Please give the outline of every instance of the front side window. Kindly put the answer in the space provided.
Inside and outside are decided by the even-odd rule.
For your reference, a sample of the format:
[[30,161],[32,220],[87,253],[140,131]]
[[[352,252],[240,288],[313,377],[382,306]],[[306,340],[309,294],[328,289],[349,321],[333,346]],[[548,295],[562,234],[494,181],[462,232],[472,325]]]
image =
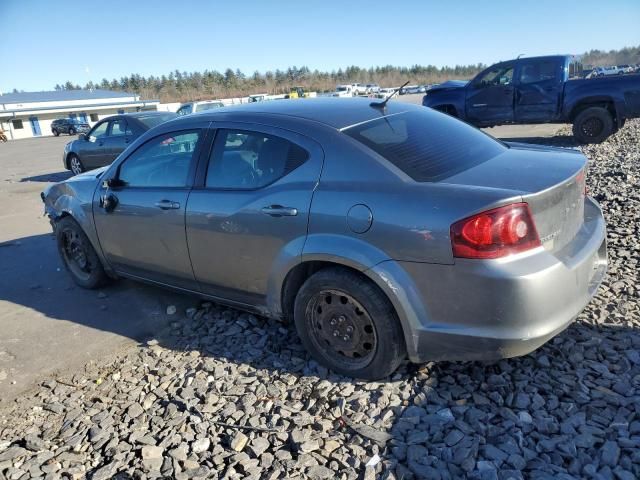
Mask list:
[[200,129],[195,131],[182,131],[163,135],[150,140],[128,157],[120,167],[118,178],[124,182],[127,187],[186,187],[190,166],[201,137]]
[[344,130],[346,134],[365,145],[401,170],[417,182],[436,182],[478,165],[504,152],[506,147],[492,138],[478,130],[451,117],[442,115],[428,109],[423,109],[376,119]]
[[291,172],[306,161],[309,155],[307,151],[295,144],[283,138],[262,133],[236,130],[218,130],[208,168],[206,179],[206,187],[210,188],[231,189],[254,189],[263,187],[272,183]]
[[110,123],[105,121],[95,126],[91,132],[90,131],[89,137],[90,141],[94,141],[97,139],[102,138],[107,136],[107,132],[109,124]]
[[546,61],[544,62],[537,62],[525,64],[522,65],[520,76],[520,83],[527,84],[536,83],[556,79],[556,73],[557,63],[552,61]]
[[513,79],[513,65],[501,65],[492,68],[483,73],[474,83],[479,86],[487,86],[510,85]]

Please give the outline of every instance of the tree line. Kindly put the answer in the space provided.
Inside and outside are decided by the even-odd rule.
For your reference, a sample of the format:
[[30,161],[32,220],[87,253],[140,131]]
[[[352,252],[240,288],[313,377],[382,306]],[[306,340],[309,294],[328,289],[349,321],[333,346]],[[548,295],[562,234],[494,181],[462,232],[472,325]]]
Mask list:
[[[55,86],[55,90],[90,89],[100,89],[133,92],[140,95],[142,99],[158,99],[162,102],[181,102],[207,99],[237,97],[257,93],[279,94],[288,92],[291,86],[303,86],[306,90],[322,92],[333,91],[338,83],[376,83],[384,87],[398,86],[407,81],[411,84],[425,84],[438,83],[451,79],[469,79],[485,68],[485,64],[479,63],[474,65],[458,65],[454,67],[443,67],[415,65],[410,67],[401,67],[389,65],[364,68],[353,66],[328,72],[293,66],[283,70],[268,71],[263,73],[256,71],[252,74],[246,74],[240,70],[228,68],[223,72],[215,70],[206,70],[202,72],[183,72],[176,70],[166,75],[156,76],[145,76],[134,74],[118,79],[103,79],[99,82],[90,81],[82,87],[69,81]],[[640,63],[640,46],[608,51],[592,50],[583,54],[582,61],[585,66],[596,66]]]
[[453,78],[463,79],[472,77],[486,66],[482,64],[439,68],[432,65],[425,66],[415,65],[410,67],[384,66],[372,67],[367,69],[355,66],[328,72],[312,70],[305,66],[299,68],[295,66],[282,70],[269,71],[262,73],[257,71],[248,75],[239,70],[227,69],[223,72],[212,70],[201,72],[182,72],[175,70],[167,75],[147,77],[137,74],[110,80],[105,78],[98,82],[90,81],[82,87],[69,81],[55,86],[55,90],[92,89],[101,89],[132,92],[139,94],[143,99],[158,99],[163,102],[182,102],[204,99],[238,97],[256,93],[266,93],[271,94],[288,93],[291,86],[303,86],[306,90],[323,92],[335,90],[336,85],[342,83],[376,83],[382,86],[397,86],[408,80],[413,84],[437,83]]

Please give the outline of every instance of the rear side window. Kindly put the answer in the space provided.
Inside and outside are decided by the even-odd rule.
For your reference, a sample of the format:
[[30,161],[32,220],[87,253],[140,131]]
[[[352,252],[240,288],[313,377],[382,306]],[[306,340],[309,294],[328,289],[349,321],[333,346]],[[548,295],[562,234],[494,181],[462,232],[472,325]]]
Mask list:
[[221,189],[239,189],[244,190],[261,188],[274,182],[291,172],[304,163],[309,156],[307,151],[283,138],[258,132],[222,129],[217,131],[206,178],[206,187]]
[[543,61],[541,62],[526,63],[521,66],[520,81],[521,83],[526,84],[536,83],[556,79],[557,62],[553,61]]
[[480,164],[502,153],[506,147],[482,132],[460,121],[429,109],[420,110],[384,117],[349,128],[343,132],[365,145],[383,157],[417,182],[436,182]]

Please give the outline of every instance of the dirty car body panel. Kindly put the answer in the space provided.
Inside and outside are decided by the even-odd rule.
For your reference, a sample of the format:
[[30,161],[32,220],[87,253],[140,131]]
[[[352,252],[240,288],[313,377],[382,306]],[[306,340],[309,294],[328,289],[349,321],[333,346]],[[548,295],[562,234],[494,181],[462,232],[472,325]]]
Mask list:
[[[368,99],[329,99],[265,102],[187,116],[161,125],[139,137],[109,168],[51,186],[43,195],[48,215],[53,219],[72,214],[90,238],[107,271],[179,289],[276,318],[289,316],[285,290],[292,273],[305,264],[340,265],[358,272],[387,296],[400,321],[411,361],[502,358],[528,353],[568,326],[592,298],[606,270],[605,224],[599,206],[584,193],[586,159],[581,153],[567,150],[497,142],[469,125],[428,108],[391,102],[384,109],[371,106]],[[525,204],[540,237],[536,248],[495,258],[462,258],[452,250],[452,226],[470,217],[507,206]],[[200,130],[197,147],[190,150],[189,174],[185,185],[175,189],[132,188],[126,185],[108,186],[137,151],[160,138],[174,140],[182,131]],[[275,139],[296,146],[303,159],[264,185],[259,182],[265,174],[261,149],[250,146],[258,139],[263,146]],[[217,183],[211,174],[243,180],[231,189]],[[111,212],[104,209],[104,198],[112,193],[119,203]],[[228,159],[237,159],[232,170],[222,168]],[[424,143],[411,146],[409,139],[424,138]],[[244,177],[247,163],[254,171]]]

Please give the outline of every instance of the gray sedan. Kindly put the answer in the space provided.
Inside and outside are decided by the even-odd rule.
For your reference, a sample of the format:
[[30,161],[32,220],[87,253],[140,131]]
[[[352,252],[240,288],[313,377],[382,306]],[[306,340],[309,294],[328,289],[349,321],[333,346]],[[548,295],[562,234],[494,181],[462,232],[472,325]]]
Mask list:
[[594,295],[606,270],[605,222],[597,203],[585,194],[586,158],[577,151],[501,143],[460,121],[427,108],[394,102],[384,106],[366,99],[327,99],[263,102],[183,117],[160,125],[135,140],[110,167],[88,172],[47,188],[42,195],[66,267],[78,285],[93,289],[116,277],[126,277],[176,289],[273,318],[293,320],[303,344],[317,361],[338,373],[369,379],[389,376],[407,356],[412,363],[433,360],[489,360],[527,354],[567,327]]
[[90,131],[80,133],[79,138],[67,143],[63,151],[62,159],[64,167],[76,175],[85,171],[108,165],[122,152],[126,149],[128,145],[145,132],[165,121],[176,118],[177,114],[170,112],[145,111],[133,113],[114,115],[97,122]]

